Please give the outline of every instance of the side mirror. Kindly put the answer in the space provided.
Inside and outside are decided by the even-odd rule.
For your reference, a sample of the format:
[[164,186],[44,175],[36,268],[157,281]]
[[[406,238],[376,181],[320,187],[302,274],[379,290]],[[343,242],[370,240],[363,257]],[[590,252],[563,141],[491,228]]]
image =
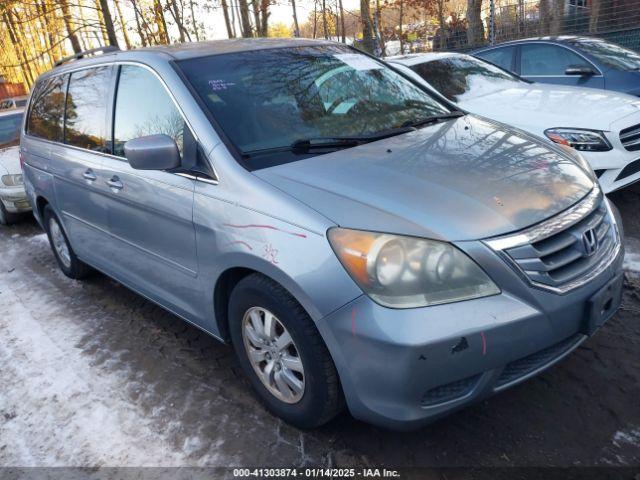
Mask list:
[[166,134],[158,134],[136,138],[128,141],[124,145],[125,156],[132,168],[142,170],[169,170],[181,166],[181,160],[178,148],[174,140]]
[[597,74],[592,68],[588,66],[583,66],[577,65],[575,66],[569,66],[565,71],[565,75],[582,76],[591,76]]

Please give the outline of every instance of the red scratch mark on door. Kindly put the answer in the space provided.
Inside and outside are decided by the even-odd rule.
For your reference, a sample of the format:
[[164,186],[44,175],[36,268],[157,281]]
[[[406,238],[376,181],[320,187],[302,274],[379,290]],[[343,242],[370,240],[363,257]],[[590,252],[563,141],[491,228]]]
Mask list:
[[482,354],[483,356],[486,355],[487,350],[487,346],[486,337],[484,332],[480,332],[480,334],[482,342]]
[[268,229],[278,231],[301,238],[307,238],[307,235],[302,233],[294,232],[278,228],[272,225],[268,225],[250,224],[244,225],[226,224],[225,222],[224,226],[232,228],[246,229],[247,228],[257,228]]

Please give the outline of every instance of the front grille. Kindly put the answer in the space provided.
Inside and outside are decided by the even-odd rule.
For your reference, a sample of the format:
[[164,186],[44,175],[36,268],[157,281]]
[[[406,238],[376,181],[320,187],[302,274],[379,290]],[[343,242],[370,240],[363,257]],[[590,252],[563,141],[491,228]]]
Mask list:
[[502,252],[507,260],[530,280],[533,285],[559,293],[563,293],[584,284],[608,266],[620,249],[620,243],[617,231],[600,190],[596,187],[589,195],[572,207],[558,215],[518,233],[484,241],[493,249]]
[[626,165],[622,170],[615,180],[616,181],[626,178],[640,172],[640,158]]
[[421,405],[426,407],[440,404],[457,399],[466,395],[474,388],[481,376],[480,374],[453,382],[431,389],[424,394],[421,401]]
[[624,148],[629,151],[635,151],[640,150],[640,124],[627,128],[622,130],[621,131],[619,137]]
[[581,334],[576,334],[547,348],[507,364],[496,381],[495,389],[513,382],[541,368],[550,363],[575,346],[583,337]]

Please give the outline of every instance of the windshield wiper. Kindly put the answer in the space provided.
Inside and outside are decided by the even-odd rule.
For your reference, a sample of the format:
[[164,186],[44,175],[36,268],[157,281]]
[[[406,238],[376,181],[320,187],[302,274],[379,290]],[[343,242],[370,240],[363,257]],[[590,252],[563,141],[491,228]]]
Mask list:
[[291,149],[303,150],[329,148],[347,148],[406,133],[416,130],[411,125],[404,125],[400,127],[384,130],[378,132],[356,136],[321,137],[297,140],[291,144]]
[[415,121],[410,121],[406,122],[401,126],[405,127],[409,127],[418,128],[429,124],[436,123],[440,121],[452,119],[461,117],[465,115],[465,113],[460,111],[456,111],[446,114],[429,116]]
[[404,125],[400,127],[384,130],[370,134],[354,136],[338,136],[318,137],[299,139],[287,146],[275,147],[245,152],[241,152],[243,156],[248,158],[260,155],[284,152],[303,154],[313,150],[349,148],[382,139],[401,134],[410,132],[416,129],[412,126]]

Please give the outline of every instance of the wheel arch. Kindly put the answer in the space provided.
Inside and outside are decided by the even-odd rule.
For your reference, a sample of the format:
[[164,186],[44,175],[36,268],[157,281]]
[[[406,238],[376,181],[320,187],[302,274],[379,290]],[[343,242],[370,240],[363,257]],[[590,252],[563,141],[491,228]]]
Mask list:
[[215,319],[218,329],[219,337],[229,342],[228,305],[232,290],[242,279],[251,274],[258,273],[277,283],[283,288],[302,306],[314,323],[323,316],[314,305],[310,296],[305,293],[295,280],[271,263],[258,257],[247,255],[240,255],[231,265],[227,265],[216,279],[213,294],[213,304]]

